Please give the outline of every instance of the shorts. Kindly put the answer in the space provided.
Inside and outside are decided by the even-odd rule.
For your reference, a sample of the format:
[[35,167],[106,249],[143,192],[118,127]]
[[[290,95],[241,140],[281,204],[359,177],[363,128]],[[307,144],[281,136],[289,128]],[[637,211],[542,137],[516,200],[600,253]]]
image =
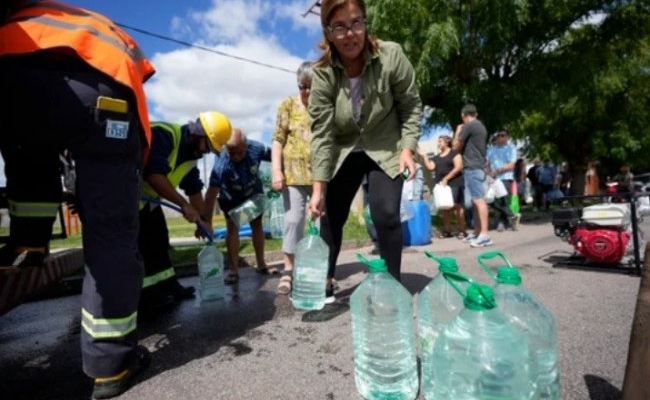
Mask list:
[[462,205],[464,202],[464,187],[462,186],[450,186],[452,193],[453,200],[455,205]]
[[482,169],[463,169],[463,176],[465,183],[465,201],[474,200],[484,198],[486,190],[486,172]]

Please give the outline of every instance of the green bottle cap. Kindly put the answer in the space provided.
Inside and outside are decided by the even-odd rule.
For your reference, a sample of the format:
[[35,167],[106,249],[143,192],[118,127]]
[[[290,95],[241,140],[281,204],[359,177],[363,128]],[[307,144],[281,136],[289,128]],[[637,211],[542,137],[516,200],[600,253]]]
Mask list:
[[473,284],[468,287],[464,300],[464,304],[467,309],[480,311],[483,310],[489,310],[495,308],[496,304],[492,288],[486,285],[478,284]]
[[435,259],[437,260],[439,264],[439,271],[445,273],[454,273],[458,272],[459,268],[456,259],[452,257],[439,257]]
[[497,270],[496,282],[500,284],[520,285],[522,281],[520,273],[518,269],[513,267],[499,267]]
[[308,235],[313,236],[315,236],[319,235],[319,231],[317,226],[314,223],[313,219],[310,219],[308,223]]
[[388,269],[385,260],[384,260],[380,258],[372,260],[371,260],[367,263],[369,270],[369,272],[373,273],[382,272],[386,272]]

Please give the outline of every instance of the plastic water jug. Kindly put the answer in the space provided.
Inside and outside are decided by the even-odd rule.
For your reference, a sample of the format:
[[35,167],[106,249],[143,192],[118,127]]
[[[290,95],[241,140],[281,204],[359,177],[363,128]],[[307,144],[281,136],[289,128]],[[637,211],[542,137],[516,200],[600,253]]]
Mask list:
[[413,218],[415,212],[414,211],[413,206],[405,193],[402,193],[400,204],[400,222],[404,222],[412,218]]
[[424,289],[419,293],[417,303],[417,314],[421,364],[421,392],[427,400],[435,399],[431,385],[432,377],[432,361],[433,351],[437,338],[444,329],[459,313],[463,308],[463,299],[444,278],[443,273],[453,273],[458,272],[458,266],[455,258],[437,256],[428,251],[424,251],[426,256],[438,262],[438,273]]
[[433,189],[433,194],[435,205],[437,210],[445,210],[450,209],[454,207],[454,201],[452,191],[449,185],[436,184]]
[[329,247],[319,235],[318,229],[310,219],[307,235],[298,242],[295,255],[291,296],[290,298],[292,303],[295,308],[305,310],[319,310],[323,308],[325,304],[326,294],[325,295],[328,266],[329,252]]
[[[511,264],[504,254],[498,251],[493,251],[480,254],[478,260],[483,269],[493,278],[496,283],[494,287],[495,298],[499,305],[499,309],[508,317],[510,322],[522,331],[527,338],[530,346],[531,368],[531,374],[535,388],[535,399],[554,400],[559,400],[561,396],[559,373],[557,336],[555,318],[522,284],[520,271]],[[496,277],[489,268],[486,261],[497,256],[507,264],[498,268]]]
[[225,290],[224,283],[224,260],[221,252],[214,244],[210,243],[199,252],[197,260],[200,283],[199,289],[201,301],[209,301],[223,298]]
[[417,361],[413,314],[412,296],[399,282],[388,273],[386,263],[382,258],[369,261],[358,255],[361,261],[368,265],[369,273],[351,295],[350,302],[355,381],[358,392],[367,400],[391,399],[396,400],[414,400],[418,391],[418,380]]
[[428,205],[424,200],[416,200],[414,201],[410,201],[413,211],[413,217],[402,223],[402,234],[403,244],[406,246],[419,246],[431,243],[431,217]]
[[267,195],[268,197],[269,219],[269,228],[271,236],[276,239],[282,238],[283,234],[284,226],[284,218],[285,212],[284,207],[284,203],[281,192],[275,191],[269,191]]
[[[460,293],[464,295],[464,308],[458,315],[440,334],[434,346],[431,363],[431,378],[427,384],[433,395],[426,400],[448,399],[463,400],[531,400],[534,392],[531,380],[529,360],[529,349],[526,339],[518,329],[509,323],[505,315],[498,310],[491,287],[479,284],[458,273],[442,273],[446,280]],[[453,281],[470,283],[465,293]]]
[[248,199],[238,206],[229,211],[228,215],[238,228],[249,223],[264,213],[266,202],[265,197],[261,192]]

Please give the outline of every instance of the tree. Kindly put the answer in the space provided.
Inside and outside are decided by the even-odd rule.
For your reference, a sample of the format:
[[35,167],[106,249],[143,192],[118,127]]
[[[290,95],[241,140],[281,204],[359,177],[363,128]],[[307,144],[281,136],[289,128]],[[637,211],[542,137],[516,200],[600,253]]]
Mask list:
[[459,110],[465,102],[474,102],[479,110],[479,116],[491,132],[506,124],[514,138],[527,139],[529,153],[566,159],[582,170],[587,159],[598,159],[607,155],[619,160],[632,157],[647,145],[650,113],[648,91],[650,8],[647,1],[558,0],[545,2],[517,0],[459,1],[437,0],[368,0],[370,31],[381,38],[401,43],[415,67],[423,103],[434,108],[430,123],[456,125],[459,121]]

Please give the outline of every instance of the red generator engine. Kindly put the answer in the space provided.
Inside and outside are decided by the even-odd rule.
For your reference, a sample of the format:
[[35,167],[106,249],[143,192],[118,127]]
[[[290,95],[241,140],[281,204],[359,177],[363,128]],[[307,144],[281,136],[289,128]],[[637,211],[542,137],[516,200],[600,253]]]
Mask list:
[[628,252],[632,232],[630,226],[630,211],[629,204],[616,203],[598,204],[586,207],[582,209],[572,208],[553,210],[553,224],[555,234],[573,246],[575,251],[591,262],[603,264],[618,264]]
[[576,251],[588,259],[594,262],[608,264],[615,264],[619,263],[627,251],[627,247],[631,236],[631,232],[627,230],[615,229],[609,229],[602,227],[582,226],[575,229],[572,235],[568,238],[568,242],[574,247]]

